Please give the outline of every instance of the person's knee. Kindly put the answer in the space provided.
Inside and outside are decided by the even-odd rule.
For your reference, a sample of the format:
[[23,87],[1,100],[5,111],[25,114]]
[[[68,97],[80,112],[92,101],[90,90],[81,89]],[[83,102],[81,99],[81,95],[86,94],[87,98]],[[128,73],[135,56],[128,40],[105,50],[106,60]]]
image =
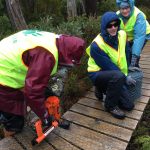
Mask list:
[[120,71],[113,71],[113,77],[112,75],[113,79],[113,80],[120,81],[120,82],[124,82],[125,80],[125,75]]
[[24,126],[24,117],[22,116],[11,114],[7,113],[6,115],[6,113],[4,114],[5,120],[6,121],[3,121],[4,128],[8,131],[17,132],[15,133],[20,132],[21,132]]
[[129,111],[133,110],[134,107],[134,103],[133,102],[129,103],[129,104],[125,106],[125,110]]
[[123,103],[119,105],[120,108],[124,110],[130,111],[134,109],[134,105],[135,106],[133,102],[129,102],[129,100],[127,103]]

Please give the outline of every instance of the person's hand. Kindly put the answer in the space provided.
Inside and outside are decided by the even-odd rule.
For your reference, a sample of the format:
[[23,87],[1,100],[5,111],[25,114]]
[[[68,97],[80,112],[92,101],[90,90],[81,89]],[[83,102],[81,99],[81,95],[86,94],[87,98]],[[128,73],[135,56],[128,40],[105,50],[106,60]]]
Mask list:
[[129,66],[128,70],[132,72],[137,71],[139,71],[140,73],[141,69],[137,67]]
[[131,60],[130,68],[131,67],[135,67],[139,66],[139,62],[140,56],[138,56],[134,54],[133,53]]
[[136,85],[136,81],[130,76],[127,76],[126,79],[126,84],[129,85],[134,85],[135,86]]

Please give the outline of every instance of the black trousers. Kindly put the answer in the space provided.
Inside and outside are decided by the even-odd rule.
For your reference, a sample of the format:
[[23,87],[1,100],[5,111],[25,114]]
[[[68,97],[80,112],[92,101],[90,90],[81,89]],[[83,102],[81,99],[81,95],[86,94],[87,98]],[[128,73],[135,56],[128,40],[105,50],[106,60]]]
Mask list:
[[17,115],[4,112],[0,111],[0,124],[3,124],[4,128],[8,131],[19,132],[23,129],[24,125],[24,117],[22,116]]
[[106,94],[105,104],[105,108],[109,109],[110,110],[117,106],[118,106],[123,109],[130,110],[132,110],[134,106],[133,102],[129,100],[129,93],[127,88],[126,87],[125,82],[126,78],[124,74],[123,73],[119,71],[114,70],[112,71],[100,71],[96,79],[95,85],[99,92],[102,92]]

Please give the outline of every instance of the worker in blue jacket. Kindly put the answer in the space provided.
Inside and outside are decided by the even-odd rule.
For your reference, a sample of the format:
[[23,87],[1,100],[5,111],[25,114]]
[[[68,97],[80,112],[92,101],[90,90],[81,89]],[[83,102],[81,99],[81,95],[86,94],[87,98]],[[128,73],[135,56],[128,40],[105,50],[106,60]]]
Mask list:
[[87,67],[88,73],[90,78],[97,90],[96,93],[97,98],[101,99],[104,97],[100,96],[105,92],[106,96],[104,103],[105,110],[115,117],[119,119],[121,119],[125,118],[125,114],[122,110],[122,109],[130,111],[134,108],[134,104],[129,98],[129,92],[127,88],[127,85],[135,85],[135,80],[130,77],[132,76],[128,76],[128,67],[126,57],[126,52],[130,48],[126,42],[126,32],[122,30],[119,30],[120,23],[120,19],[119,18],[115,12],[107,12],[102,16],[101,23],[101,33],[97,35],[97,36],[86,50],[87,53],[89,57],[88,62],[88,69]]
[[119,10],[117,13],[121,21],[121,23],[120,28],[125,31],[126,31],[127,35],[127,39],[130,43],[131,51],[131,57],[129,70],[133,70],[137,67],[139,67],[139,61],[141,52],[147,40],[150,40],[150,26],[146,18],[145,14],[134,5],[134,0],[116,0],[117,5],[119,9]]

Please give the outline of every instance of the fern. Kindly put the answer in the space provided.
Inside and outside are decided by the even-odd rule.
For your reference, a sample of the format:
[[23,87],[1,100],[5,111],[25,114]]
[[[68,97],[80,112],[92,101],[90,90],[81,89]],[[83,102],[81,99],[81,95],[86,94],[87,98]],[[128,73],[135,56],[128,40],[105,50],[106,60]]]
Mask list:
[[141,150],[150,150],[150,136],[146,135],[142,136],[141,136],[136,139],[136,143],[140,144],[141,146]]

